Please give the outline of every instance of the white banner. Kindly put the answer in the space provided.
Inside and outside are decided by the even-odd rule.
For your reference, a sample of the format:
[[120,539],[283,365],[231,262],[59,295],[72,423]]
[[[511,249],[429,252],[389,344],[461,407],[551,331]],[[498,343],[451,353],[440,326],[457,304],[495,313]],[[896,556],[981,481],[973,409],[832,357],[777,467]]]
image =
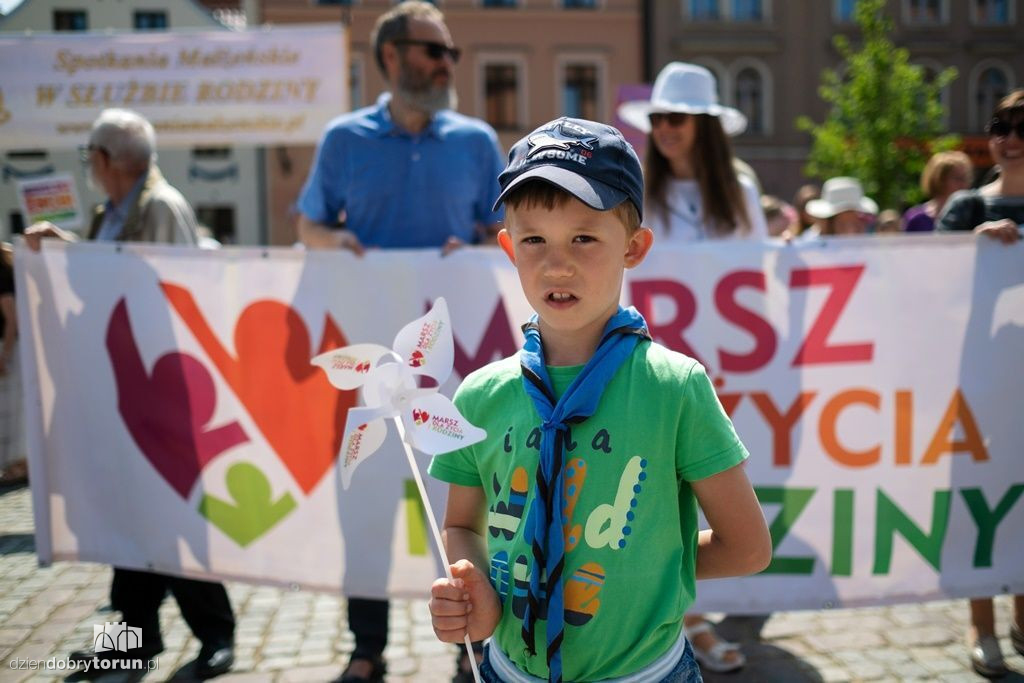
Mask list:
[[[24,324],[29,443],[39,558],[88,560],[188,575],[288,584],[365,596],[424,596],[439,570],[400,445],[391,432],[382,452],[363,465],[343,493],[335,463],[347,409],[357,397],[334,389],[310,359],[320,351],[351,343],[390,344],[398,328],[423,314],[435,296],[447,298],[456,339],[455,375],[443,389],[448,394],[469,371],[518,348],[519,326],[530,314],[514,271],[497,250],[467,248],[444,258],[430,252],[372,252],[362,259],[343,253],[232,249],[214,252],[167,247],[47,244],[42,254],[17,251],[18,305]],[[773,533],[776,557],[768,571],[754,578],[700,583],[700,608],[742,613],[1023,591],[1024,490],[1021,350],[1024,346],[1024,243],[1009,247],[965,235],[842,239],[821,245],[702,244],[684,248],[657,248],[642,267],[628,273],[622,299],[642,310],[656,339],[703,361],[752,456],[748,466]],[[445,485],[432,481],[433,509],[442,515]]]
[[153,122],[160,146],[308,144],[316,143],[328,121],[347,110],[347,57],[342,26],[295,26],[245,31],[108,32],[0,36],[0,105],[0,136],[8,149],[16,139],[18,147],[75,147],[85,143],[92,123],[102,109],[113,107],[134,109]]

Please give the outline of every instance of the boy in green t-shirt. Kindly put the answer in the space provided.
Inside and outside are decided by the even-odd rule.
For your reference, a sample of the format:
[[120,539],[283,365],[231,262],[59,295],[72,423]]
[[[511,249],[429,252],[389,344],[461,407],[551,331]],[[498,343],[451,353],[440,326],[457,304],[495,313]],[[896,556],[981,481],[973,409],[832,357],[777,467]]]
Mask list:
[[[491,638],[481,672],[485,681],[700,681],[700,675],[682,629],[684,614],[695,598],[695,579],[742,575],[764,569],[772,550],[763,515],[741,464],[747,456],[701,365],[651,341],[641,314],[618,306],[624,270],[641,264],[652,244],[652,231],[640,226],[643,198],[642,169],[632,148],[614,127],[563,117],[537,129],[512,148],[508,166],[499,177],[507,220],[498,240],[517,269],[524,293],[537,314],[524,328],[526,343],[518,355],[492,364],[468,376],[454,398],[463,415],[490,434],[484,442],[432,460],[430,474],[450,483],[444,537],[454,579],[434,582],[430,605],[434,630],[443,642]],[[712,528],[698,532],[698,503]]]

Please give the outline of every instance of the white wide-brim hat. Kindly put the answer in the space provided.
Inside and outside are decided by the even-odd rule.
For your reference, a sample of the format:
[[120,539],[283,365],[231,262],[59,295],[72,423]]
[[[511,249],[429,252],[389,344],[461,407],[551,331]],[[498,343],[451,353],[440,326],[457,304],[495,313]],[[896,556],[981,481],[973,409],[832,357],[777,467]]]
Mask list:
[[878,214],[878,204],[873,200],[864,196],[863,188],[857,179],[850,177],[838,177],[827,180],[823,185],[821,198],[808,201],[804,210],[810,215],[816,218],[827,219],[845,211],[852,210],[870,214]]
[[705,114],[718,117],[726,135],[738,135],[746,129],[747,119],[741,112],[733,108],[719,104],[715,78],[709,70],[699,65],[679,62],[672,62],[665,66],[656,78],[649,100],[636,100],[623,103],[618,109],[619,118],[642,132],[650,132],[649,113],[672,113]]

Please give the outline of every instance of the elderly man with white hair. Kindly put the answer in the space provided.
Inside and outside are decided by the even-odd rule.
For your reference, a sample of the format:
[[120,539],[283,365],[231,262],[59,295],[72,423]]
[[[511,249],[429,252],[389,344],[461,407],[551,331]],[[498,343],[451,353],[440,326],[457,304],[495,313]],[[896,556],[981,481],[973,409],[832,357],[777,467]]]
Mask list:
[[[97,210],[87,234],[89,240],[112,242],[130,241],[197,245],[197,223],[191,207],[182,195],[164,179],[156,164],[156,139],[152,125],[136,112],[120,109],[106,109],[94,122],[87,146],[82,150],[83,160],[88,163],[90,182],[105,192],[108,198]],[[69,658],[77,660],[111,659],[104,671],[120,667],[120,659],[153,658],[164,649],[159,626],[158,609],[168,591],[173,594],[188,625],[202,644],[194,669],[196,678],[207,678],[227,672],[234,663],[234,639],[235,621],[227,593],[223,584],[115,567],[111,588],[111,606],[121,612],[127,625],[141,629],[141,646],[124,653],[115,650],[73,652]],[[77,236],[49,223],[36,223],[24,232],[29,248],[39,250],[41,237],[77,241]]]
[[[122,109],[106,109],[93,124],[88,145],[82,149],[83,161],[88,164],[90,182],[105,193],[108,199],[96,212],[87,235],[89,239],[100,241],[127,241],[197,244],[197,223],[193,210],[181,194],[163,178],[156,164],[156,139],[152,125],[137,113]],[[40,237],[56,237],[69,241],[76,241],[74,234],[45,222],[32,225],[24,234],[30,248],[38,249]]]

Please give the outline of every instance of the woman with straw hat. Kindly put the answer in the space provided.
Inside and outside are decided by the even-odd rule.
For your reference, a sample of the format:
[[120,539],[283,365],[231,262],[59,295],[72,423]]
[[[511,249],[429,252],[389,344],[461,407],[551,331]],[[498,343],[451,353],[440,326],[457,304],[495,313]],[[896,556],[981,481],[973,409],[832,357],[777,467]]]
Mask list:
[[[617,111],[622,120],[648,135],[644,174],[645,180],[645,225],[654,231],[657,243],[681,243],[717,239],[767,239],[768,231],[755,183],[736,171],[728,136],[741,133],[746,128],[746,118],[738,110],[718,104],[714,76],[705,67],[675,61],[664,67],[655,81],[650,99],[626,102]],[[716,672],[734,671],[743,667],[746,660],[738,645],[720,639],[709,622],[700,614],[688,614],[685,618],[686,635],[702,668]]]
[[645,170],[645,214],[658,242],[689,242],[707,239],[766,239],[768,234],[755,183],[736,171],[728,136],[740,134],[746,127],[746,118],[741,112],[718,103],[714,76],[705,67],[673,61],[658,74],[649,100],[630,101],[621,105],[618,112],[623,121],[648,134]]

